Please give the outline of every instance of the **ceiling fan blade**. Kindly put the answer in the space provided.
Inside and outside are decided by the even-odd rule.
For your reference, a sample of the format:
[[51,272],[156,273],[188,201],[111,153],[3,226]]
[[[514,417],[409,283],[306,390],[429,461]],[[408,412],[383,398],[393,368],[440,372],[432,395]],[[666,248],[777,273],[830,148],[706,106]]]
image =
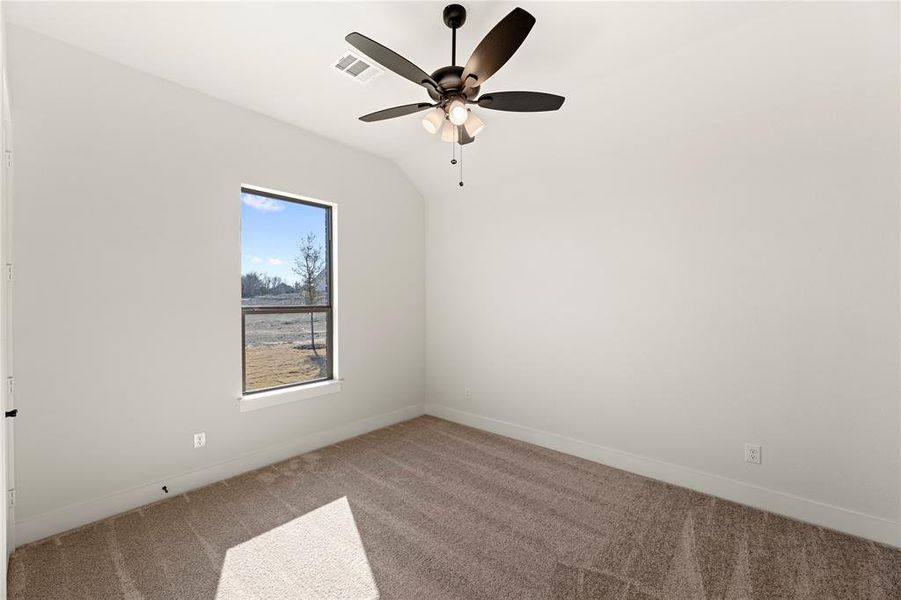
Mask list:
[[485,81],[504,65],[522,44],[535,23],[535,19],[529,12],[517,7],[501,20],[485,37],[474,50],[465,67],[461,77],[465,87],[470,88],[483,85]]
[[559,109],[566,99],[562,96],[541,92],[519,91],[512,91],[508,92],[495,92],[482,95],[476,102],[480,107],[488,109],[517,112],[532,112],[553,111]]
[[407,79],[419,85],[436,90],[440,89],[437,83],[426,73],[421,69],[395,52],[357,32],[347,34],[345,40],[350,44],[386,68]]
[[394,107],[374,112],[358,118],[362,121],[367,122],[371,122],[384,120],[403,116],[415,113],[435,106],[434,104],[424,103],[418,103]]

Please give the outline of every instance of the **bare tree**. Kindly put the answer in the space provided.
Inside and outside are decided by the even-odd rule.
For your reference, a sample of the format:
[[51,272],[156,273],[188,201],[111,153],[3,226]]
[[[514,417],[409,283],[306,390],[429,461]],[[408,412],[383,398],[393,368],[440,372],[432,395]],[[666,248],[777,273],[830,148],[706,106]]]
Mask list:
[[283,280],[277,276],[265,276],[265,279],[267,291],[268,294],[277,294],[282,293],[279,288],[284,284]]
[[[297,287],[301,294],[303,300],[306,305],[317,305],[321,300],[321,291],[317,284],[320,275],[325,267],[324,254],[321,246],[316,243],[316,237],[314,233],[310,232],[300,241],[299,246],[300,255],[295,258],[292,269],[300,278]],[[315,355],[319,357],[315,342],[314,319],[314,313],[310,311],[310,329],[311,345]]]
[[263,278],[264,276],[256,272],[249,272],[241,276],[242,292],[242,297],[247,298],[253,297],[262,294],[265,286]]

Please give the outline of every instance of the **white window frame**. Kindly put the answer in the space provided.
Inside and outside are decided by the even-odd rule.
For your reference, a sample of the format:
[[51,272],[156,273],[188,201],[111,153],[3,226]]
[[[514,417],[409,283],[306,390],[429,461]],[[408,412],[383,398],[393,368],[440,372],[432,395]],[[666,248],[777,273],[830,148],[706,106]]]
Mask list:
[[238,399],[239,411],[245,412],[340,392],[343,380],[340,376],[340,317],[339,304],[338,207],[336,203],[250,184],[241,184],[241,190],[279,196],[289,200],[293,199],[306,203],[330,208],[330,235],[327,241],[330,259],[329,260],[331,321],[330,326],[331,345],[328,349],[332,363],[330,379],[298,384],[275,389],[244,393],[243,388],[243,354],[245,350],[243,343],[243,330],[241,351],[242,355],[241,392]]

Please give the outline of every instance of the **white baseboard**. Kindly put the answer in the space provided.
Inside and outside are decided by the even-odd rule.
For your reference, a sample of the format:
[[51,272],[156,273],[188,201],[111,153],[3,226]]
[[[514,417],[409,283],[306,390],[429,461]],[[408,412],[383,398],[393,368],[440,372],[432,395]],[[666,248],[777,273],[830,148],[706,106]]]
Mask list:
[[319,448],[422,415],[423,405],[412,405],[391,412],[355,421],[324,431],[307,434],[297,439],[218,464],[98,498],[70,505],[15,522],[16,547],[41,539],[160,500],[160,487],[165,484],[173,496]]
[[901,548],[901,524],[885,519],[739,481],[580,440],[436,404],[410,406],[384,414],[359,420],[325,431],[308,434],[295,440],[212,466],[102,497],[60,508],[16,522],[15,533],[17,546],[55,535],[159,500],[159,487],[165,483],[173,496],[194,489],[383,427],[416,417],[424,413],[541,446],[740,503]]
[[436,404],[427,403],[424,408],[426,414],[537,445],[641,475],[796,519],[901,548],[901,523],[854,511],[747,483],[584,441]]

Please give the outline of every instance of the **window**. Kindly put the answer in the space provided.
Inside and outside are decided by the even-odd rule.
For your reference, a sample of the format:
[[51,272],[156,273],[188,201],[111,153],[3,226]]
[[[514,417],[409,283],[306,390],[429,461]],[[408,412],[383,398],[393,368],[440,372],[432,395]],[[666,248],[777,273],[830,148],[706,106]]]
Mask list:
[[334,349],[333,344],[332,269],[332,206],[248,188],[241,188],[241,234],[242,256],[241,273],[243,361],[243,394],[272,390],[333,379]]

